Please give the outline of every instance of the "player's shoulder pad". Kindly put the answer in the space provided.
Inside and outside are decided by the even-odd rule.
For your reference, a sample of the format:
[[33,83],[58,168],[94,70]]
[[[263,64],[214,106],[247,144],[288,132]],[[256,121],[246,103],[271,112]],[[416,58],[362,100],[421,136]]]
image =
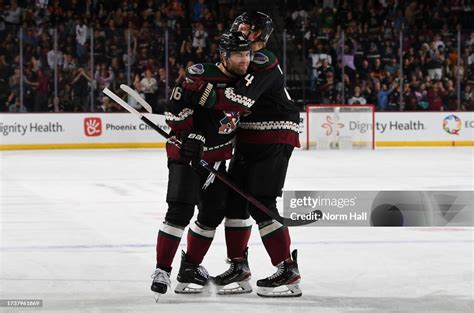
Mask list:
[[266,49],[262,49],[254,53],[253,58],[251,65],[254,70],[269,70],[277,66],[278,64],[278,60],[275,54],[272,52]]
[[216,65],[211,63],[199,63],[191,66],[187,68],[185,72],[187,77],[200,77],[215,76],[219,71]]

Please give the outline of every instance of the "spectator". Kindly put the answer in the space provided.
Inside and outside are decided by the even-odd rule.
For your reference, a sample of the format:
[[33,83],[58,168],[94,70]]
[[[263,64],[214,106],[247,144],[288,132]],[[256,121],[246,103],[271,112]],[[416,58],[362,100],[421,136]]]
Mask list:
[[367,60],[363,60],[361,67],[357,69],[357,75],[360,81],[366,81],[368,80],[370,76],[369,75],[370,70],[369,68],[369,64]]
[[438,80],[442,78],[443,76],[442,65],[444,60],[440,53],[441,52],[436,52],[432,55],[434,56],[429,56],[427,59],[427,64],[428,74],[431,80]]
[[52,5],[50,5],[48,9],[52,26],[55,26],[64,21],[65,17],[65,13],[63,8],[61,5],[59,0],[54,0]]
[[11,102],[15,99],[20,97],[20,70],[16,67],[13,74],[9,79],[10,94],[8,98],[7,102]]
[[447,109],[447,110],[454,111],[458,109],[457,93],[456,93],[453,82],[452,80],[448,80],[446,83],[446,88],[445,103],[444,107],[448,108]]
[[166,95],[167,90],[166,81],[166,71],[163,67],[159,69],[158,88],[158,107],[157,112],[159,113],[163,113],[164,111],[164,106],[166,103],[168,98]]
[[381,60],[378,58],[377,57],[374,61],[374,64],[370,71],[369,76],[373,79],[381,80],[384,75],[384,71],[381,64]]
[[205,3],[205,0],[199,0],[193,4],[192,7],[192,20],[193,22],[197,22],[201,20],[203,17],[204,9],[208,7],[207,6]]
[[412,86],[411,88],[409,83],[405,83],[403,86],[403,94],[404,110],[409,111],[413,111],[417,109],[418,98],[416,94],[416,87]]
[[376,84],[377,98],[377,103],[376,101],[377,106],[378,111],[385,111],[390,108],[388,107],[389,103],[389,97],[393,92],[396,87],[396,84],[393,84],[389,89],[386,83],[381,85],[378,81]]
[[49,112],[53,112],[56,113],[60,112],[64,112],[64,105],[60,100],[60,98],[56,96],[55,98],[54,96],[51,102],[48,106],[48,108]]
[[462,93],[461,94],[461,101],[463,109],[464,110],[473,110],[474,108],[472,105],[473,104],[472,102],[474,91],[473,93],[471,85],[466,85],[464,88]]
[[168,5],[167,7],[168,13],[169,15],[178,17],[183,18],[184,18],[185,12],[183,4],[178,0],[171,0]]
[[85,64],[87,55],[86,44],[88,28],[85,24],[84,19],[80,18],[77,23],[75,28],[76,32],[76,52],[78,59],[79,63],[84,64]]
[[397,59],[395,58],[391,58],[390,61],[390,63],[386,65],[385,66],[384,70],[388,72],[393,76],[396,76],[398,73],[400,67],[397,62]]
[[436,81],[428,91],[427,93],[428,105],[429,103],[428,110],[431,111],[444,111],[444,105],[443,107],[444,98],[446,94],[442,85],[441,82]]
[[469,98],[464,102],[463,107],[465,110],[470,111],[474,111],[474,93],[471,92]]
[[8,82],[9,77],[12,75],[12,70],[11,66],[7,63],[5,59],[5,55],[0,51],[0,105],[0,112],[5,110],[7,109],[5,105],[7,101],[10,92],[10,88]]
[[334,75],[334,70],[329,64],[328,60],[326,59],[322,59],[321,61],[321,65],[318,70],[316,75],[317,79],[318,85],[325,84],[330,73],[332,78]]
[[201,19],[201,23],[202,23],[205,29],[211,29],[215,24],[215,19],[210,9],[206,8],[204,8],[203,13],[203,18]]
[[79,69],[74,70],[74,77],[70,84],[72,85],[72,89],[73,93],[72,102],[73,111],[75,112],[88,111],[88,103],[87,99],[90,95],[88,84],[92,83],[92,79],[86,71],[81,67],[77,68]]
[[322,61],[325,60],[328,65],[332,65],[332,57],[323,49],[323,45],[319,40],[315,40],[314,43],[315,48],[310,48],[309,51],[309,57],[311,60],[311,73],[310,77],[311,83],[311,88],[313,88],[315,83],[318,78],[318,72],[320,68],[322,65]]
[[110,83],[114,80],[115,76],[113,71],[111,67],[107,67],[107,66],[104,62],[96,67],[96,71],[94,77],[94,79],[97,83],[97,88],[99,88],[99,90],[102,90],[110,85]]
[[13,113],[23,113],[27,112],[26,108],[23,106],[21,106],[20,99],[19,97],[16,97],[14,103],[9,106],[8,108],[8,112]]
[[183,64],[185,64],[189,61],[193,59],[193,53],[192,46],[191,42],[187,41],[183,41],[181,45],[179,58],[179,62]]
[[72,71],[77,68],[77,59],[75,58],[70,54],[64,54],[63,57],[62,65],[63,67],[63,71],[68,72]]
[[55,61],[56,61],[56,65],[58,68],[62,66],[63,64],[63,55],[62,51],[58,49],[56,53],[54,50],[55,49],[50,49],[47,54],[47,62],[51,70],[54,70],[55,65]]
[[319,87],[319,95],[320,103],[325,103],[332,104],[336,103],[337,96],[336,83],[334,79],[334,74],[330,71],[328,71],[323,82]]
[[16,0],[11,0],[9,9],[7,10],[5,15],[4,20],[6,24],[18,25],[20,24],[21,16],[21,9],[18,5]]
[[472,32],[471,31],[470,36],[468,40],[466,40],[465,45],[466,47],[470,47],[474,46],[474,32]]
[[141,91],[145,96],[145,100],[151,105],[153,109],[157,109],[158,102],[157,100],[157,96],[156,91],[157,93],[158,87],[157,81],[153,76],[153,74],[149,68],[145,72],[145,76],[140,82]]
[[208,34],[205,30],[203,24],[199,23],[198,22],[193,33],[193,38],[192,47],[196,49],[199,48],[206,48],[207,45],[206,40],[208,36]]
[[35,94],[33,112],[48,112],[48,103],[49,81],[49,72],[38,69],[36,72],[37,76],[37,80],[30,82],[27,81],[30,85],[34,87],[36,91]]
[[359,104],[363,105],[367,103],[366,98],[361,95],[361,91],[359,86],[355,86],[357,87],[354,87],[354,93],[352,97],[348,100],[348,103],[352,105],[353,104]]

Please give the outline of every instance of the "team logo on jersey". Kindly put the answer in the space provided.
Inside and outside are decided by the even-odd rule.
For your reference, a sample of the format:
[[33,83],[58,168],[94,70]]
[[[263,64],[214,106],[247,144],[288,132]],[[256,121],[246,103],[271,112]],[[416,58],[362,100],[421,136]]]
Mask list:
[[320,126],[326,130],[326,136],[331,136],[334,132],[336,136],[339,136],[340,133],[339,130],[340,129],[344,128],[344,124],[336,121],[331,116],[327,115],[329,116],[326,116],[326,122]]
[[204,65],[202,64],[195,64],[188,68],[189,73],[193,75],[200,75],[204,73]]
[[100,136],[102,133],[102,123],[100,118],[85,118],[84,121],[84,130],[85,134],[87,137],[91,137]]
[[234,112],[228,113],[229,112],[224,112],[226,116],[221,119],[220,122],[221,126],[219,128],[218,133],[221,134],[229,134],[233,132],[236,128],[237,125],[239,121],[239,117],[238,113]]
[[459,133],[462,127],[462,124],[461,119],[454,115],[450,115],[446,117],[445,117],[443,121],[443,129],[448,133],[454,135],[459,135]]
[[269,60],[268,56],[261,52],[257,52],[253,55],[253,59],[252,61],[257,64],[261,65],[266,63],[270,61]]

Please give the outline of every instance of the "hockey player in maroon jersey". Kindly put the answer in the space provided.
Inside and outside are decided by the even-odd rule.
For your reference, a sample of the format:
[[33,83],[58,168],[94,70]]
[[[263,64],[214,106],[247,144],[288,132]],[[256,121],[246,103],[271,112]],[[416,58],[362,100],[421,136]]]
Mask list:
[[[229,174],[234,181],[268,207],[277,212],[276,198],[281,195],[290,158],[294,147],[299,147],[299,111],[284,87],[283,74],[275,55],[264,47],[273,30],[272,21],[268,15],[260,12],[249,12],[241,15],[235,20],[232,29],[241,31],[248,36],[254,55],[246,76],[232,87],[216,90],[216,97],[207,101],[206,106],[221,110],[250,111],[251,113],[242,117],[237,132],[235,152],[229,167]],[[296,297],[302,294],[299,286],[300,276],[297,263],[297,251],[290,252],[290,236],[287,228],[244,200],[235,193],[229,193],[226,212],[225,231],[229,269],[213,279],[218,288],[218,294],[244,293],[252,291],[248,281],[251,275],[247,260],[247,249],[251,228],[248,218],[250,214],[257,223],[263,243],[271,259],[272,264],[277,267],[277,272],[269,277],[257,281],[258,295],[266,297]],[[287,290],[278,291],[274,289],[285,285]],[[238,287],[232,288],[225,287],[236,283]],[[204,84],[196,80],[195,85]]]
[[[228,32],[223,35],[219,43],[221,58],[221,64],[195,64],[186,70],[187,79],[191,82],[198,79],[210,83],[200,92],[194,92],[202,99],[208,99],[200,102],[201,107],[192,107],[188,105],[194,101],[191,94],[184,94],[180,84],[174,88],[165,113],[166,121],[172,130],[173,137],[166,144],[169,174],[167,197],[168,209],[163,223],[158,233],[156,249],[156,267],[151,288],[158,296],[165,293],[170,286],[171,265],[185,228],[194,214],[194,206],[198,204],[199,212],[196,222],[190,226],[187,236],[187,251],[182,253],[181,265],[177,277],[178,283],[175,293],[199,293],[204,291],[209,281],[209,276],[205,268],[200,265],[213,239],[216,227],[221,223],[225,213],[226,186],[211,175],[200,173],[190,167],[189,163],[196,165],[201,158],[222,173],[226,171],[225,159],[231,159],[236,126],[240,113],[205,109],[207,102],[214,98],[217,90],[229,86],[242,75],[246,73],[250,60],[251,52],[249,42],[241,32]],[[190,283],[203,287],[191,288]]]

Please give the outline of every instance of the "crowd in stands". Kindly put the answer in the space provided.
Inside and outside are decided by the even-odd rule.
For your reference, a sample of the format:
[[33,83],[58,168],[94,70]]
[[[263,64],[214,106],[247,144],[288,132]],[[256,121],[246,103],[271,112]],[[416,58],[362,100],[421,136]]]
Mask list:
[[[166,82],[172,87],[177,79],[184,75],[184,68],[196,62],[217,62],[219,58],[216,41],[225,27],[242,11],[241,1],[237,0],[165,0],[121,0],[117,1],[95,0],[44,1],[38,0],[0,0],[0,98],[0,112],[82,112],[86,111],[115,112],[123,109],[99,92],[105,87],[118,91],[120,84],[128,82],[158,109],[168,93]],[[22,29],[23,77],[23,106],[20,105],[20,25]],[[165,33],[168,33],[169,57],[165,61]],[[95,91],[91,100],[91,84]],[[58,77],[55,83],[55,67]]]
[[[120,84],[129,83],[159,110],[175,82],[184,75],[184,68],[194,63],[218,61],[217,39],[233,19],[246,9],[245,0],[68,0],[0,0],[0,112],[117,112],[123,109],[99,92],[106,86],[120,94]],[[457,49],[457,34],[463,10],[463,0],[400,1],[390,0],[378,1],[296,0],[291,1],[278,1],[282,15],[273,17],[277,26],[273,37],[282,33],[278,26],[287,28],[288,37],[295,48],[288,52],[289,69],[299,68],[305,76],[308,102],[325,103],[376,104],[378,110],[458,110],[457,73],[461,76],[461,110],[474,110],[474,30],[461,29],[461,55]],[[403,65],[399,60],[399,33],[403,32]],[[22,42],[23,75],[20,75],[20,42]],[[166,32],[168,36],[168,59],[165,52]],[[23,84],[23,106],[20,101],[20,88]],[[403,69],[403,84],[398,78]],[[95,91],[91,99],[91,85]]]
[[[309,84],[309,97],[316,103],[376,104],[377,110],[384,111],[415,110],[428,110],[433,111],[458,110],[457,73],[460,79],[461,110],[474,110],[474,29],[462,29],[461,26],[466,24],[462,14],[467,10],[465,1],[454,0],[368,1],[328,1],[288,1],[286,9],[288,13],[285,21],[289,36],[297,50],[296,55],[303,55]],[[400,32],[403,32],[402,43],[403,61],[400,65]],[[458,28],[461,34],[461,54],[458,53]],[[403,81],[399,79],[401,70],[403,74]]]

